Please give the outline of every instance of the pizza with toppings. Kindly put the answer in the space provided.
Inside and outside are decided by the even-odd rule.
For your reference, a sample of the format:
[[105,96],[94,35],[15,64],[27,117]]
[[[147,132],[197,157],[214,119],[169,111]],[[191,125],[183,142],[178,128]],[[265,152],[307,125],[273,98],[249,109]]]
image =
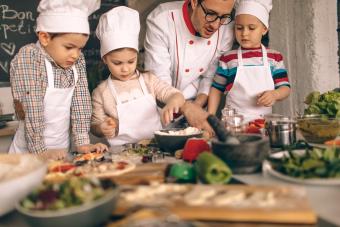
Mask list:
[[111,161],[113,162],[93,163],[90,165],[84,165],[80,166],[75,169],[75,173],[84,176],[94,176],[100,178],[107,178],[115,176],[121,175],[132,170],[137,166],[131,162],[125,161]]
[[45,177],[46,182],[47,181],[56,182],[60,182],[65,180],[72,176],[74,176],[76,175],[74,171],[76,169],[76,165],[75,165],[72,163],[61,161],[53,161],[48,164],[48,171]]
[[89,161],[97,161],[99,162],[104,160],[105,158],[104,159],[104,155],[103,153],[91,152],[93,153],[80,154],[76,155],[73,160],[73,161],[75,164],[83,162],[85,163]]
[[72,176],[96,177],[101,178],[109,178],[115,176],[121,175],[130,171],[134,169],[137,166],[133,163],[128,161],[118,161],[101,159],[97,161],[94,159],[91,161],[84,162],[78,158],[73,160],[73,162],[61,161],[54,161],[49,164],[48,168],[48,172],[44,180],[58,182],[67,179]]

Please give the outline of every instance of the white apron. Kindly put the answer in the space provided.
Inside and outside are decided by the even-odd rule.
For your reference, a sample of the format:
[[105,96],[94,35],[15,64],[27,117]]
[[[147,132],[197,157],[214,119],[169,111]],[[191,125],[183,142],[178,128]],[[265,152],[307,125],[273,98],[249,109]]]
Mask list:
[[123,103],[121,101],[118,96],[111,78],[108,78],[108,85],[111,92],[116,101],[117,105],[116,108],[117,108],[119,127],[119,131],[117,136],[113,138],[108,140],[108,141],[111,146],[115,146],[122,145],[128,143],[135,143],[143,139],[149,139],[153,138],[154,131],[160,130],[162,127],[160,118],[159,114],[157,110],[157,105],[154,97],[149,93],[147,89],[142,75],[139,75],[139,82],[143,92],[142,96],[136,99]]
[[256,104],[258,99],[257,95],[267,90],[275,90],[274,83],[271,73],[270,66],[268,61],[266,48],[261,44],[262,49],[263,59],[263,65],[257,66],[245,66],[243,62],[241,48],[238,49],[238,66],[236,76],[233,85],[231,89],[228,93],[226,99],[226,104],[232,106],[230,107],[235,108],[238,113],[244,115],[245,120],[246,122],[262,117],[266,114],[270,114],[272,111],[272,107],[268,107],[260,106]]
[[[44,99],[44,133],[43,133],[45,144],[48,149],[60,149],[69,148],[70,144],[70,113],[72,98],[75,86],[68,88],[54,88],[54,77],[51,63],[45,58],[45,64],[48,80],[48,87],[47,87]],[[8,153],[22,153],[28,151],[27,145],[25,137],[25,129],[24,121],[20,121],[19,124],[18,130],[17,130],[10,148]],[[72,68],[74,73],[75,85],[77,84],[78,74],[74,65]]]

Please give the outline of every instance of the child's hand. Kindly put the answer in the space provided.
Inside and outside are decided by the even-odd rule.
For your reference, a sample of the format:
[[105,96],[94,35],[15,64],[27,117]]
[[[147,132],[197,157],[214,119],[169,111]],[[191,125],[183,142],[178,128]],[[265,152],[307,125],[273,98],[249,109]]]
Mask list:
[[88,153],[93,152],[102,153],[106,151],[108,151],[108,147],[104,144],[100,143],[95,143],[97,144],[92,145],[94,144],[89,144],[78,146],[77,146],[76,150],[78,151],[76,152],[83,153]]
[[263,92],[256,97],[258,97],[257,101],[257,105],[269,107],[274,105],[277,100],[277,91],[275,90],[268,90]]
[[162,113],[161,120],[162,121],[164,125],[168,125],[174,119],[173,115],[174,113],[178,113],[179,111],[180,106],[175,103],[170,102],[162,109]]
[[99,126],[102,133],[106,138],[110,138],[114,137],[115,133],[115,129],[117,128],[118,124],[117,120],[116,120],[113,118],[108,117],[105,121],[100,124],[100,126]]
[[162,113],[161,120],[165,126],[166,125],[167,125],[174,119],[173,114],[176,113],[176,114],[179,113],[180,108],[182,107],[185,102],[184,96],[180,93],[177,93],[170,97],[170,98],[167,103],[162,110]]

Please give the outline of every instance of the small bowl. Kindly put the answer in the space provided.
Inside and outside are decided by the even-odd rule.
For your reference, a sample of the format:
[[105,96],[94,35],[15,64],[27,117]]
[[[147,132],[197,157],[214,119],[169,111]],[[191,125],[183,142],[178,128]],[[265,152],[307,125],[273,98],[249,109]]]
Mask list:
[[47,164],[43,161],[38,158],[34,155],[24,154],[0,154],[0,166],[1,170],[0,173],[1,177],[0,182],[0,216],[4,215],[15,208],[15,204],[20,200],[30,193],[30,191],[41,183],[46,173],[47,169]]
[[323,143],[329,140],[333,140],[334,139],[338,136],[340,135],[340,119],[334,118],[328,118],[327,116],[315,115],[303,115],[305,116],[298,117],[297,121],[299,130],[306,141],[310,143]]
[[117,201],[119,193],[118,189],[113,189],[108,191],[104,196],[94,201],[81,205],[62,209],[58,210],[48,210],[44,211],[38,210],[32,210],[26,209],[19,203],[16,204],[16,208],[18,211],[31,226],[38,227],[58,227],[62,226],[83,227],[87,227],[98,226],[106,221],[111,215]]
[[253,134],[240,134],[235,136],[240,142],[240,144],[229,144],[220,141],[216,139],[211,139],[213,153],[220,158],[232,169],[233,173],[238,174],[246,174],[255,172],[261,169],[262,162],[264,161],[269,154],[270,149],[269,146],[269,142],[268,138],[262,137],[261,135]]
[[155,139],[159,147],[162,151],[167,152],[174,154],[176,150],[183,149],[186,142],[189,138],[201,138],[204,132],[200,131],[192,134],[183,135],[179,135],[165,134],[171,131],[179,131],[184,129],[182,128],[173,128],[171,129],[165,129],[154,132]]

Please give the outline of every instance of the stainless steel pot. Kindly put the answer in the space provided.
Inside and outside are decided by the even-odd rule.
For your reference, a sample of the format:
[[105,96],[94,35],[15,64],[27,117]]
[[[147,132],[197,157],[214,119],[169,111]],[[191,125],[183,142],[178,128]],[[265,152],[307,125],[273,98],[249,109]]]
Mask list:
[[276,148],[278,148],[291,145],[295,143],[296,141],[296,130],[297,122],[294,120],[290,118],[282,118],[280,119],[270,120],[266,122],[266,130],[268,134],[271,147]]

